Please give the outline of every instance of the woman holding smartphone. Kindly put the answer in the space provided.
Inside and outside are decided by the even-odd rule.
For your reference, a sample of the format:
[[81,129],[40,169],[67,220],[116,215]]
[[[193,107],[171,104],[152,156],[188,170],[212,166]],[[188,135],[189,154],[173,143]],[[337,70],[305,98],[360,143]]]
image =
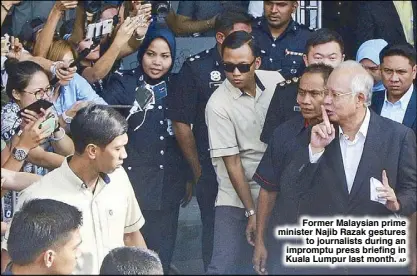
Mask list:
[[[110,77],[109,86],[104,90],[103,97],[109,104],[124,105],[131,105],[136,101],[141,106],[143,111],[129,115],[129,110],[120,110],[128,118],[129,128],[128,133],[129,141],[126,147],[128,157],[124,161],[124,166],[129,176],[146,222],[141,231],[149,248],[159,253],[165,273],[168,273],[174,249],[177,230],[180,203],[185,191],[185,180],[184,173],[186,166],[181,152],[177,144],[170,122],[165,115],[167,98],[170,94],[170,73],[174,64],[176,47],[174,34],[168,29],[155,25],[151,26],[138,52],[138,58],[139,66],[132,70],[117,72]],[[149,98],[143,94],[149,94],[154,95]]]

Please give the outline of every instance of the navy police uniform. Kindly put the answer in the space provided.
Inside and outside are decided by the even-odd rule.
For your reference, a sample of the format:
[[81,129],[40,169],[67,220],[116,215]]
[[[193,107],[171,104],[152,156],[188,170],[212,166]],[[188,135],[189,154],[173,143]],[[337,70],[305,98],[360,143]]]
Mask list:
[[214,204],[217,196],[218,186],[215,172],[210,158],[207,126],[205,122],[205,107],[211,95],[222,82],[225,78],[221,57],[216,47],[213,47],[189,58],[185,61],[180,71],[177,75],[171,99],[168,106],[167,115],[169,119],[191,125],[193,125],[192,129],[195,139],[199,158],[202,170],[202,174],[196,186],[196,194],[200,210],[203,227],[202,243],[203,241],[203,259],[205,269],[210,262],[212,253],[214,229]]
[[274,131],[278,126],[302,112],[297,102],[298,83],[299,79],[297,76],[292,78],[277,84],[275,91],[270,103],[267,113],[264,126],[261,135],[260,140],[265,143],[269,143],[269,141]]
[[[128,120],[129,127],[127,132],[129,139],[126,149],[128,155],[123,165],[131,181],[137,198],[145,218],[146,222],[141,231],[149,248],[158,252],[165,272],[171,261],[176,237],[180,202],[185,192],[185,178],[183,173],[186,169],[186,165],[173,133],[171,122],[166,116],[166,96],[155,100],[153,107],[146,112],[139,112],[132,115]],[[136,88],[146,85],[142,70],[138,67],[132,70],[118,71],[112,74],[102,96],[109,105],[132,105],[135,99]],[[127,117],[129,109],[121,109],[121,113]],[[155,87],[151,87],[157,99]],[[169,80],[167,86],[165,92],[169,90]],[[134,129],[143,123],[141,127],[135,131]]]
[[305,67],[302,57],[305,50],[305,46],[307,41],[310,37],[313,30],[291,19],[290,23],[286,29],[278,38],[274,39],[268,26],[268,22],[264,15],[254,22],[252,34],[260,47],[261,52],[262,62],[260,69],[263,70],[279,71],[284,78],[288,79],[302,74]]

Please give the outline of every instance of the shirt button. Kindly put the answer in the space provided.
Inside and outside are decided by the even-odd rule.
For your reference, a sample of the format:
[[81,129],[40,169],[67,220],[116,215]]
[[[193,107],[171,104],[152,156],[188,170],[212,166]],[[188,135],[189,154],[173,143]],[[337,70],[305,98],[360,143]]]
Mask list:
[[276,47],[276,44],[274,43],[273,42],[272,47]]
[[158,106],[158,109],[162,109],[162,106]]
[[130,166],[126,169],[131,170],[132,168]]
[[164,138],[163,136],[160,136],[160,139],[161,141],[165,139]]
[[297,73],[297,69],[292,69],[289,71],[293,74]]
[[269,59],[271,63],[273,60],[272,58]]
[[160,152],[161,155],[164,155],[164,151],[162,149]]
[[162,169],[165,167],[162,165],[159,166],[161,170]]
[[337,12],[338,15],[340,15],[340,12]]
[[293,64],[296,64],[296,61],[293,61]]
[[160,123],[162,126],[164,122],[161,120]]
[[109,210],[109,215],[112,216],[113,215],[113,211],[111,210]]

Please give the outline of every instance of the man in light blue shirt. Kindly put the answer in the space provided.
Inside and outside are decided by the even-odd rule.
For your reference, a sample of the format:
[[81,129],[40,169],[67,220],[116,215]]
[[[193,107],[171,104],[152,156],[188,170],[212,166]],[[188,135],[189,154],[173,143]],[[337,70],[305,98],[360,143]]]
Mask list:
[[386,88],[385,93],[377,93],[373,95],[372,102],[372,107],[376,112],[382,116],[403,124],[411,128],[416,132],[416,90],[413,82],[416,77],[416,51],[414,47],[409,44],[399,44],[397,45],[388,45],[380,52],[381,68],[381,74],[383,83]]

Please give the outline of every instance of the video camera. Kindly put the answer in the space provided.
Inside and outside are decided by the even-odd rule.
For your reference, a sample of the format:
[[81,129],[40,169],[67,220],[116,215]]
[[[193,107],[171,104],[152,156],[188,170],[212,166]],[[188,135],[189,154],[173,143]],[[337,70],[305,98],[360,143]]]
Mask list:
[[148,4],[149,2],[152,6],[152,9],[151,14],[158,17],[166,17],[168,14],[171,7],[171,5],[170,1],[144,1],[143,4]]

